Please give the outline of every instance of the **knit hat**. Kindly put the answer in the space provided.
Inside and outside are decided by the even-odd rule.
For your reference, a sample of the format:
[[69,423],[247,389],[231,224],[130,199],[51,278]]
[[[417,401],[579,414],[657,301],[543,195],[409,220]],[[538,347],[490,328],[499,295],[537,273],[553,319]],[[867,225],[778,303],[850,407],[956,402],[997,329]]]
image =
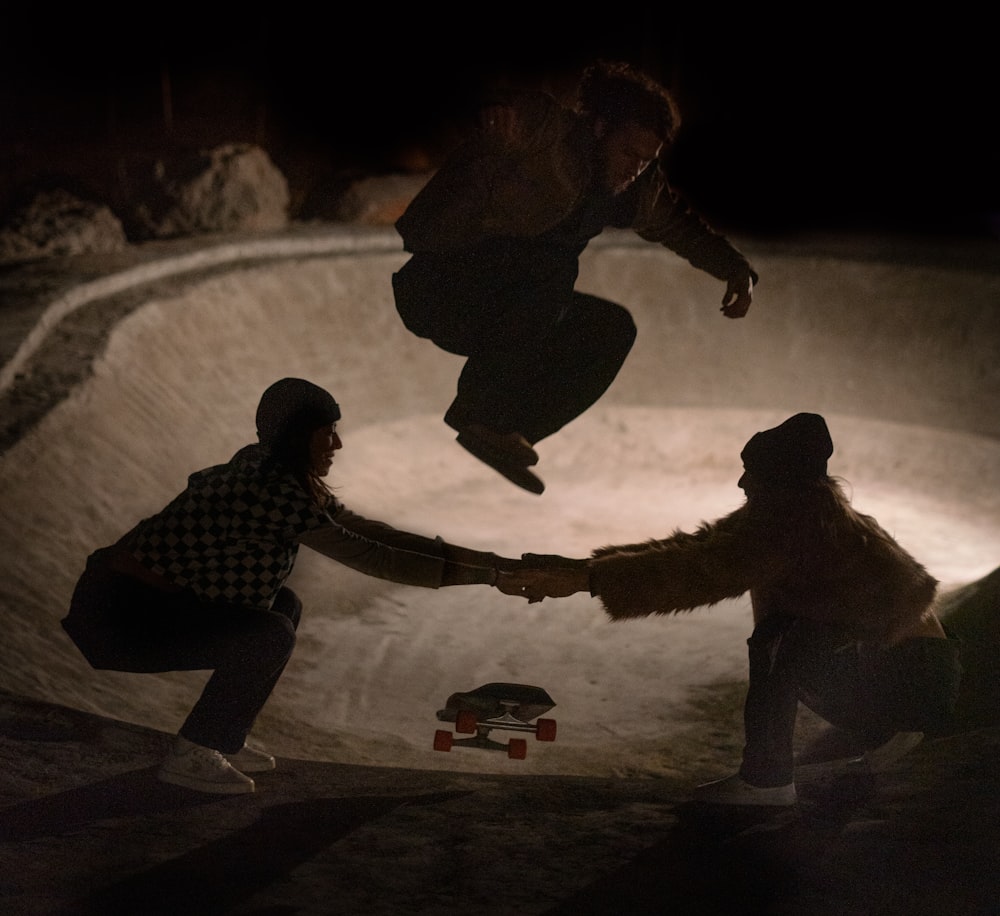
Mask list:
[[824,417],[811,413],[798,413],[774,428],[757,433],[748,441],[740,455],[746,470],[761,481],[773,484],[801,483],[827,476],[827,459],[833,454],[833,444]]
[[278,444],[290,434],[311,431],[339,420],[341,416],[339,406],[331,395],[319,386],[305,380],[296,378],[284,378],[271,385],[262,395],[256,413],[256,425],[259,441],[266,446]]

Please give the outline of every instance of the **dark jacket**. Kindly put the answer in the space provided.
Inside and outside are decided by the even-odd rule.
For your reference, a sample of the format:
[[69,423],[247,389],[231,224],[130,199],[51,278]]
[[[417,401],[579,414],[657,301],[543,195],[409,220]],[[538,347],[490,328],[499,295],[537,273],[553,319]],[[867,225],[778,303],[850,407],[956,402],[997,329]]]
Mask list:
[[[518,99],[507,107],[514,113],[514,128],[501,133],[485,127],[460,146],[415,198],[396,225],[407,251],[445,253],[472,248],[492,238],[536,238],[558,226],[580,203],[594,179],[595,142],[588,120],[541,92]],[[631,229],[648,241],[661,244],[716,278],[727,281],[736,271],[750,268],[746,258],[721,235],[712,229],[670,188],[658,162],[645,171],[627,192],[621,217],[608,225]]]

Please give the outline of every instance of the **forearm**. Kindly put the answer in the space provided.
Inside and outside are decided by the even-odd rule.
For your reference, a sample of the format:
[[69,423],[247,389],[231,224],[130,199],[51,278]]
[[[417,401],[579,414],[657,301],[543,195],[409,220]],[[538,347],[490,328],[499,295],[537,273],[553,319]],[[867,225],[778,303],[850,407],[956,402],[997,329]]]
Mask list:
[[712,569],[699,568],[680,557],[645,556],[610,557],[592,562],[590,569],[591,593],[599,598],[610,616],[617,619],[677,613],[715,604],[726,599],[737,597],[749,590],[749,577],[740,575],[738,570],[716,567]]
[[355,570],[374,577],[404,584],[434,588],[441,587],[444,565],[440,544],[428,539],[426,550],[408,549],[369,539],[336,526],[316,530],[301,537],[301,543],[323,555]]
[[693,218],[663,230],[655,240],[645,236],[649,240],[656,241],[687,260],[691,265],[722,281],[727,281],[734,276],[747,271],[756,286],[758,276],[749,263],[748,259],[723,236],[702,223],[699,219]]
[[666,539],[621,548],[609,547],[595,551],[589,563],[591,593],[600,599],[611,618],[620,619],[687,611],[741,595],[763,574],[768,562],[746,531],[742,533],[735,515],[719,524],[705,525],[693,534],[678,532]]
[[755,286],[759,278],[746,257],[724,236],[707,224],[705,220],[667,186],[663,186],[659,192],[649,198],[646,207],[641,206],[633,229],[644,239],[664,246],[687,260],[695,267],[725,282],[742,271],[748,270]]
[[441,583],[445,562],[443,541],[439,538],[433,538],[397,529],[385,523],[365,518],[342,508],[332,516],[331,525],[307,533],[301,537],[301,543],[327,557],[365,574],[403,584],[437,588]]
[[514,568],[518,562],[514,559],[503,557],[493,552],[477,550],[461,546],[443,543],[445,563],[441,586],[480,584],[495,586],[498,582],[500,571]]

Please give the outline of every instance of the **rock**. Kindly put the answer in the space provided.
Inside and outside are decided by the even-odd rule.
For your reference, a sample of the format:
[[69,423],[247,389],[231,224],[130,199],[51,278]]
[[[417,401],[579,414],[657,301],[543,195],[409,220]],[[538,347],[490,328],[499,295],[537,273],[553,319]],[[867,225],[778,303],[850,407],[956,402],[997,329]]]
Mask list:
[[375,226],[391,226],[398,220],[414,197],[428,181],[429,173],[415,174],[392,174],[377,176],[340,176],[339,180],[315,191],[305,205],[303,215],[308,218]]
[[89,253],[111,253],[123,250],[129,244],[121,222],[106,205],[83,200],[70,192],[62,189],[39,191],[27,205],[16,211],[0,230],[0,261],[4,263]]
[[169,238],[225,232],[274,230],[287,227],[290,196],[287,181],[263,149],[249,144],[228,144],[169,162],[159,160],[155,166],[151,191],[135,212],[141,232],[153,238]]

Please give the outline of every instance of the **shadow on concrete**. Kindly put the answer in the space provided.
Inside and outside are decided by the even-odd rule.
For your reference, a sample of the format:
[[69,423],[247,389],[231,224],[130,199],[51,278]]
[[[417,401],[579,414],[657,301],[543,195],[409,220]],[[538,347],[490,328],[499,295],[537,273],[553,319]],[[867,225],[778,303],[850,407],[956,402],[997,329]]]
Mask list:
[[[279,804],[263,809],[258,820],[243,830],[193,849],[179,857],[129,877],[89,895],[82,902],[83,912],[108,913],[186,914],[190,916],[225,912],[260,891],[287,878],[295,868],[352,832],[405,805],[429,805],[449,800],[464,793],[447,792],[427,795],[393,797],[365,796],[346,798],[320,798]],[[336,890],[331,888],[331,906],[335,912]]]

